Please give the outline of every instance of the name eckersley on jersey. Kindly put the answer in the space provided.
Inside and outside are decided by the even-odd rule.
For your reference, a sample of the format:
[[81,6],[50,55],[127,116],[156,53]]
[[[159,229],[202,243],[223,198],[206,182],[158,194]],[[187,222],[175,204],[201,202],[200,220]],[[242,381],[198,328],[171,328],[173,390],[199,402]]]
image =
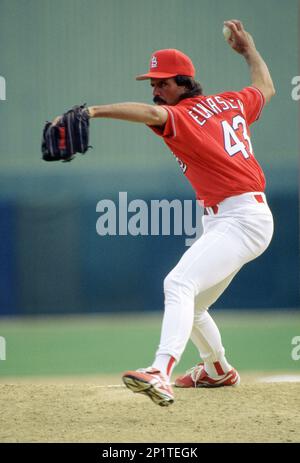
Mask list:
[[258,119],[264,105],[264,98],[260,91],[254,87],[247,87],[239,92],[226,92],[217,95],[199,96],[183,100],[174,106],[164,106],[169,116],[164,128],[150,127],[156,134],[164,138],[165,142],[175,156],[182,170],[194,188],[197,198],[204,201],[205,206],[215,205],[227,197],[251,191],[265,191],[265,178],[262,170],[254,156],[250,138],[249,126]]

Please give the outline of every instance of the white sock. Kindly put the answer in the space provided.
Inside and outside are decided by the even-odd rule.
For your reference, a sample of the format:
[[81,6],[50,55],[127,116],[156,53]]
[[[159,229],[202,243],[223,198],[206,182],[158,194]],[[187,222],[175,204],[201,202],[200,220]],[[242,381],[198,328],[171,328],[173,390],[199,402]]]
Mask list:
[[164,354],[160,354],[158,355],[157,355],[152,365],[152,367],[158,370],[165,376],[168,381],[170,381],[171,375],[174,368],[176,364],[176,361],[174,357],[170,355]]

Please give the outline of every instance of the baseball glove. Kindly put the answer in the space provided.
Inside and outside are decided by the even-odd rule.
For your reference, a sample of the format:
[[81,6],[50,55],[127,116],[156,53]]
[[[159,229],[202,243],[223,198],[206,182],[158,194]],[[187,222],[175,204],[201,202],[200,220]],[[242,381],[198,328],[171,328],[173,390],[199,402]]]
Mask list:
[[56,124],[50,122],[46,122],[43,131],[41,150],[42,150],[42,159],[46,161],[62,161],[64,162],[71,161],[76,153],[81,153],[83,154],[90,148],[89,143],[89,120],[90,116],[85,104],[80,106],[76,106],[64,113]]

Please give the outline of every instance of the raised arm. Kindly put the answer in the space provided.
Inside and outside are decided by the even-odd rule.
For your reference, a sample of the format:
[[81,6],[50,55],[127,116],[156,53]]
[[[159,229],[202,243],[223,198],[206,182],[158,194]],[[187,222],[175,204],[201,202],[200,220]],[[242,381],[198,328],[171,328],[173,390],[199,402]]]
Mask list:
[[227,39],[227,43],[231,46],[231,48],[244,57],[249,67],[252,85],[258,88],[264,95],[266,102],[269,102],[271,98],[275,95],[275,90],[269,70],[265,62],[257,50],[252,36],[247,32],[245,30],[241,21],[237,20],[229,20],[224,22],[224,25],[228,27],[231,31],[231,36]]

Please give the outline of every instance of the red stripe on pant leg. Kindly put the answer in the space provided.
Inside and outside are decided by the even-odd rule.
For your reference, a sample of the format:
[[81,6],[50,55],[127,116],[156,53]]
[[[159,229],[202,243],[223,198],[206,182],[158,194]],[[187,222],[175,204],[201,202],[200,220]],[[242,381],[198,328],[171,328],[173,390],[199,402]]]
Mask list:
[[171,357],[168,363],[166,372],[169,377],[170,374],[170,370],[171,372],[172,366],[173,366],[175,362],[175,358],[173,357]]
[[214,362],[214,366],[219,376],[220,375],[224,375],[225,373],[220,363],[218,362]]

